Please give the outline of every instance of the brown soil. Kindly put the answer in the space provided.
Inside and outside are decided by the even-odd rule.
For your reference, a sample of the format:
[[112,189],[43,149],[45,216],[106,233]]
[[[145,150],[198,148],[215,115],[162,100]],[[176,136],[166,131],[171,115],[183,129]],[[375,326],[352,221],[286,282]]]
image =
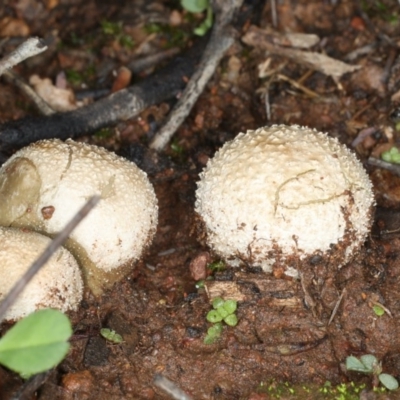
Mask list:
[[[343,364],[348,355],[374,354],[382,363],[385,372],[400,378],[400,266],[399,213],[399,178],[388,171],[367,165],[368,155],[378,155],[399,140],[390,115],[396,106],[396,68],[388,68],[388,58],[398,56],[398,47],[385,41],[385,37],[396,42],[400,36],[400,18],[397,6],[384,0],[385,9],[380,11],[373,1],[367,2],[366,11],[373,28],[363,19],[356,1],[286,1],[278,2],[279,31],[317,33],[324,42],[318,49],[343,62],[351,52],[375,42],[378,46],[347,62],[364,66],[360,71],[346,75],[339,81],[278,56],[270,56],[270,68],[318,94],[312,97],[280,77],[259,79],[257,66],[268,58],[264,51],[244,45],[239,39],[229,52],[190,115],[157,165],[148,170],[159,200],[159,224],[157,234],[147,254],[130,275],[97,300],[88,292],[79,311],[70,315],[74,330],[70,354],[30,399],[166,399],[170,398],[153,384],[154,374],[163,374],[195,399],[243,399],[270,398],[256,395],[261,383],[271,382],[311,383],[370,382],[359,374],[346,372]],[[302,124],[328,132],[349,146],[363,128],[376,127],[374,134],[360,140],[354,149],[363,161],[374,183],[378,205],[373,232],[354,261],[329,275],[313,289],[312,299],[300,282],[268,276],[248,266],[215,273],[207,286],[209,291],[221,290],[233,285],[241,297],[237,313],[240,323],[235,327],[225,327],[219,340],[209,346],[203,343],[209,324],[205,316],[211,308],[206,289],[196,289],[193,264],[204,274],[205,260],[218,261],[197,238],[197,221],[193,211],[198,174],[215,151],[239,132],[272,123]],[[58,71],[71,67],[81,72],[85,70],[88,43],[85,34],[99,35],[98,21],[106,19],[123,22],[126,31],[142,42],[149,32],[135,32],[144,23],[159,21],[168,24],[173,6],[162,1],[138,2],[137,6],[117,5],[103,9],[94,2],[64,1],[53,9],[45,8],[41,2],[33,1],[20,2],[20,12],[11,4],[7,9],[17,25],[23,23],[29,27],[29,34],[43,36],[57,27],[68,46],[54,48],[44,73],[42,65],[28,62],[18,68],[27,77],[34,72],[53,78]],[[117,150],[139,141],[147,143],[155,125],[160,124],[169,107],[165,103],[145,111],[140,118],[120,124],[111,137],[94,136],[84,139]],[[102,72],[124,64],[136,54],[121,47],[117,39],[99,41],[91,62],[96,66],[98,86],[102,81]],[[18,91],[2,81],[1,119],[5,121],[33,113],[28,102]],[[19,377],[0,369],[1,398],[8,399],[23,385]],[[124,342],[117,345],[106,341],[99,333],[101,327],[111,328],[123,336]],[[148,43],[150,53],[162,48],[169,33],[164,32]],[[271,21],[269,2],[263,8],[260,26],[265,28]],[[85,27],[76,25],[83,3],[90,22]],[[379,302],[390,312],[378,317],[371,308]],[[309,285],[325,265],[310,266]],[[266,92],[271,106],[271,119],[266,120]],[[332,322],[328,323],[341,294],[342,299]],[[72,31],[77,39],[73,46],[68,40]],[[35,7],[40,7],[40,17],[34,17]],[[174,29],[188,29],[184,24]]]

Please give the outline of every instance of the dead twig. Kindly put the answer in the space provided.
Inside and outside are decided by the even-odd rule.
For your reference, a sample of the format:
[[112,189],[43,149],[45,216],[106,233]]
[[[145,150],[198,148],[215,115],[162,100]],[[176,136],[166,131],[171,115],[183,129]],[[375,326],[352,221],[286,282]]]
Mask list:
[[281,74],[278,74],[277,77],[278,80],[282,80],[287,82],[294,87],[299,90],[300,90],[305,93],[308,97],[313,98],[318,98],[319,96],[318,94],[310,89],[309,89],[297,81],[293,80],[285,75]]
[[29,38],[25,41],[13,51],[9,54],[4,57],[0,60],[0,77],[4,72],[5,70],[9,69],[18,64],[26,59],[41,53],[47,49],[47,47],[41,39],[36,37],[32,37],[34,38]]
[[151,105],[160,103],[177,95],[185,85],[184,77],[192,75],[205,46],[205,40],[201,38],[183,55],[175,58],[166,66],[137,84],[117,92],[96,102],[72,111],[34,118],[30,117],[8,122],[0,126],[0,150],[7,151],[24,146],[41,139],[57,138],[64,140],[68,138],[75,138],[93,133],[104,127],[111,126],[122,120],[126,120],[135,117],[143,110]]
[[251,26],[241,40],[249,46],[256,46],[259,48],[267,50],[269,53],[286,57],[295,62],[322,73],[336,79],[340,78],[343,74],[355,71],[362,67],[355,65],[350,65],[322,54],[311,51],[305,51],[276,45],[270,41],[271,35],[266,31],[255,26]]
[[329,320],[328,322],[328,326],[330,325],[337,313],[339,307],[344,296],[346,292],[346,288],[344,288],[337,302],[336,303]]
[[92,196],[87,202],[75,215],[63,229],[51,242],[38,258],[29,268],[25,273],[16,283],[0,304],[0,322],[2,321],[8,308],[15,303],[19,295],[35,275],[46,263],[52,256],[57,249],[59,247],[64,243],[75,228],[88,214],[100,200],[101,196]]
[[54,371],[54,368],[47,371],[42,373],[40,373],[35,375],[26,381],[22,386],[13,396],[10,400],[25,400],[32,397],[32,396],[39,388],[39,387],[43,385]]
[[192,398],[186,394],[171,381],[163,376],[159,374],[157,374],[154,378],[153,383],[158,387],[171,396],[173,399],[178,400],[192,400]]
[[400,165],[387,162],[377,158],[373,157],[369,157],[367,161],[368,164],[379,168],[385,169],[389,171],[398,176],[400,176]]
[[169,115],[165,124],[157,133],[151,143],[149,147],[160,152],[165,147],[178,128],[189,114],[192,108],[208,82],[214,73],[219,63],[226,51],[234,42],[234,32],[230,25],[234,15],[241,5],[244,0],[214,0],[214,10],[216,17],[210,40],[203,54],[199,65],[196,71],[192,76],[177,104]]
[[26,82],[15,72],[11,70],[5,70],[3,73],[4,78],[10,83],[11,83],[20,89],[36,106],[40,112],[44,115],[50,115],[56,113]]

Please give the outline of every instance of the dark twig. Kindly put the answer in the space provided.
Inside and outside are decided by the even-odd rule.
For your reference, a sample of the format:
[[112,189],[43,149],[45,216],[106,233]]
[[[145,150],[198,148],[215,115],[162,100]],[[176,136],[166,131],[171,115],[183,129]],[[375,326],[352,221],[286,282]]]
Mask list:
[[219,63],[226,51],[234,42],[234,30],[230,25],[234,15],[241,5],[244,0],[214,0],[214,10],[216,17],[210,40],[202,56],[201,61],[196,71],[192,76],[177,104],[169,115],[165,124],[157,133],[150,145],[150,148],[160,151],[164,148],[179,127],[188,115],[210,79],[214,73]]
[[173,383],[173,382],[159,374],[157,374],[154,378],[153,383],[158,387],[168,394],[175,400],[192,400],[192,398],[186,394]]
[[57,249],[59,247],[64,243],[75,228],[86,216],[100,200],[100,196],[95,195],[88,200],[86,204],[82,207],[55,238],[51,242],[38,258],[29,268],[25,273],[16,283],[0,304],[0,322],[2,321],[8,308],[14,303],[19,295],[34,276],[46,263],[51,257]]
[[33,394],[39,387],[43,385],[53,372],[55,370],[53,369],[48,370],[48,371],[35,375],[25,382],[22,386],[13,396],[10,400],[24,400],[31,399]]
[[400,165],[387,162],[377,158],[371,157],[369,157],[367,161],[368,164],[379,168],[385,169],[389,171],[398,176],[400,176]]
[[182,56],[176,57],[166,66],[137,84],[126,89],[121,90],[107,97],[89,105],[70,112],[58,113],[46,117],[26,118],[0,125],[0,150],[9,150],[23,146],[41,139],[58,138],[64,140],[68,138],[75,138],[93,133],[104,127],[113,125],[122,120],[126,120],[135,117],[144,109],[154,104],[160,103],[177,95],[185,87],[185,77],[190,76],[193,72],[205,46],[205,41],[202,37]]

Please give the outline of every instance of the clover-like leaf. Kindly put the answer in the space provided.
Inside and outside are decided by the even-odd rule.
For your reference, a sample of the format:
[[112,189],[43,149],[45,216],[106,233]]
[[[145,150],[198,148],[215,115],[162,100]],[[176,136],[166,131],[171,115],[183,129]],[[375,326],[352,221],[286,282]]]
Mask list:
[[12,370],[24,376],[28,376],[42,372],[52,368],[58,364],[65,356],[69,349],[69,344],[67,341],[73,332],[68,317],[58,310],[44,309],[31,314],[18,322],[0,339],[0,363]]
[[397,390],[399,386],[399,384],[397,380],[391,375],[389,374],[383,373],[379,375],[379,380],[382,384],[384,386],[389,390]]
[[346,358],[346,369],[350,371],[354,371],[368,373],[372,371],[368,369],[367,368],[358,358],[357,358],[353,356],[350,356]]

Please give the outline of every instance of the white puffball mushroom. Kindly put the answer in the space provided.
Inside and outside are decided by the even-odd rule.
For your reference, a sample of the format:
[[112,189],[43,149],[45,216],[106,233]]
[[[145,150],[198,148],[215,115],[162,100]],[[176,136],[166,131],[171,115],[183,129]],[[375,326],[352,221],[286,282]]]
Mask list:
[[[74,257],[65,248],[59,248],[28,284],[12,306],[8,309],[5,316],[5,320],[17,320],[39,309],[46,308],[54,308],[63,311],[76,310],[82,298],[83,286],[80,269]],[[19,279],[50,243],[51,239],[38,233],[20,229],[0,227],[0,269],[1,273],[0,288],[0,301],[4,298]]]
[[58,140],[43,140],[28,146],[15,153],[0,169],[0,225],[5,226],[26,227],[50,236],[57,234],[93,194],[101,195],[101,201],[78,226],[71,234],[66,246],[77,259],[83,268],[86,282],[93,293],[97,295],[125,275],[132,267],[134,262],[140,258],[146,246],[150,244],[155,232],[158,219],[158,206],[154,190],[146,174],[133,163],[102,148],[69,140],[65,142]]
[[285,269],[287,275],[297,276],[296,264],[300,261],[321,259],[332,262],[339,266],[349,261],[362,245],[370,229],[374,202],[371,183],[361,164],[353,153],[335,139],[313,129],[298,126],[275,125],[239,134],[235,139],[225,144],[208,163],[201,175],[196,194],[196,210],[204,225],[208,245],[220,256],[232,265],[237,265],[242,261],[254,266],[261,266],[266,273],[279,265]]

